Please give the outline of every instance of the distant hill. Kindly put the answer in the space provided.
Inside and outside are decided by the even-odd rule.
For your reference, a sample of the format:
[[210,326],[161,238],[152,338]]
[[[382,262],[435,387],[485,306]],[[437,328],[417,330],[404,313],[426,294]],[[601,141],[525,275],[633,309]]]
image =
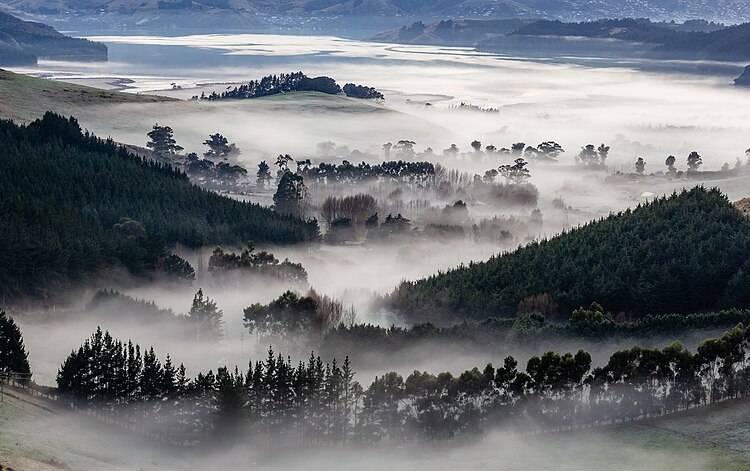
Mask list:
[[656,48],[656,52],[665,56],[695,59],[750,60],[750,23],[744,23],[713,32],[695,32],[683,34],[663,43]]
[[404,282],[390,297],[390,306],[408,319],[423,321],[445,321],[515,314],[520,301],[548,293],[563,313],[595,301],[616,312],[634,313],[680,313],[701,311],[721,306],[750,307],[747,287],[750,282],[750,222],[718,191],[698,187],[597,221],[550,239],[530,244],[511,253],[497,256],[485,262],[471,264],[415,282]]
[[38,58],[89,60],[107,60],[107,47],[103,44],[77,38],[71,38],[60,33],[51,27],[40,23],[25,21],[8,14],[0,12],[0,66],[35,64]]
[[400,28],[383,32],[371,37],[371,41],[407,44],[423,44],[465,46],[474,46],[481,41],[503,35],[509,34],[536,20],[511,19],[503,20],[490,20],[462,19],[460,20],[445,20],[426,24],[420,21]]
[[464,18],[500,19],[509,18],[544,18],[571,21],[591,20],[599,18],[647,17],[652,19],[681,21],[697,18],[705,18],[735,23],[750,20],[750,4],[744,0],[644,0],[624,2],[620,0],[284,0],[109,0],[0,0],[5,8],[37,14],[55,15],[112,13],[125,14],[158,10],[163,13],[194,11],[202,12],[227,11],[244,12],[251,15],[312,17],[317,16],[374,16],[417,19]]

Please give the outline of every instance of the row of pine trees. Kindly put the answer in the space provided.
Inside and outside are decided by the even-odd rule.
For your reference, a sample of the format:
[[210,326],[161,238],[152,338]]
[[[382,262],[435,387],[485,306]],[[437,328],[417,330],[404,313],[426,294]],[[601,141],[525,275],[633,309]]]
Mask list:
[[136,429],[141,428],[173,442],[191,443],[209,440],[228,432],[236,436],[251,435],[266,440],[269,446],[289,446],[351,442],[372,443],[382,440],[435,440],[477,436],[497,426],[509,426],[515,431],[593,426],[614,421],[656,416],[726,399],[747,396],[750,391],[750,368],[747,355],[750,344],[750,330],[740,325],[720,337],[703,341],[694,354],[676,342],[660,350],[635,347],[615,352],[604,366],[593,368],[590,354],[583,352],[560,354],[551,351],[529,359],[523,372],[514,358],[508,356],[500,367],[474,368],[456,376],[446,372],[437,375],[416,371],[405,378],[394,371],[375,378],[366,389],[357,381],[350,361],[326,363],[312,354],[307,362],[295,363],[270,349],[265,360],[250,363],[246,372],[222,368],[188,379],[184,365],[175,366],[168,356],[162,364],[151,349],[143,350],[129,342],[120,342],[99,330],[76,351],[60,367],[57,381],[60,395],[80,407],[95,407],[101,414],[108,414]]

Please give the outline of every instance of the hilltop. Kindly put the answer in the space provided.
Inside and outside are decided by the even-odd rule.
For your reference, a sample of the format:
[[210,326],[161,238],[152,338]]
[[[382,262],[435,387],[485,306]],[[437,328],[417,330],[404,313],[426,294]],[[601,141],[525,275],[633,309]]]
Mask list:
[[42,115],[47,111],[53,111],[77,114],[81,109],[95,105],[130,103],[152,103],[170,101],[177,101],[170,98],[151,95],[145,95],[106,90],[54,80],[37,78],[0,69],[0,94],[3,98],[0,102],[0,118],[10,119],[22,122],[30,122]]
[[749,307],[745,289],[750,273],[750,222],[718,191],[697,187],[691,190],[672,195],[569,231],[553,238],[532,243],[513,252],[496,256],[485,262],[469,264],[419,281],[402,283],[390,297],[390,306],[411,320],[441,321],[515,314],[518,304],[527,298],[549,294],[561,311],[569,313],[576,308],[597,301],[615,311],[636,314],[682,313],[706,310],[720,306]]

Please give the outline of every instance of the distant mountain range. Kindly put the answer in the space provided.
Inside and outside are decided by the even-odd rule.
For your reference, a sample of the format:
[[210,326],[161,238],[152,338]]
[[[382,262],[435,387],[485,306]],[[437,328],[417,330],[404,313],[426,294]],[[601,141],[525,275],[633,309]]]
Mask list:
[[54,28],[40,23],[24,21],[8,14],[0,12],[0,66],[35,64],[38,57],[62,59],[74,58],[78,60],[106,60],[108,51],[106,45],[82,39],[69,37],[57,32]]
[[584,55],[592,54],[599,55],[603,54],[625,57],[634,57],[638,56],[694,60],[701,59],[740,61],[750,60],[750,23],[727,26],[723,24],[701,20],[691,20],[683,23],[669,22],[656,22],[646,19],[625,18],[578,22],[564,22],[557,20],[537,20],[519,19],[497,20],[443,20],[431,23],[417,22],[410,25],[376,34],[368,39],[380,42],[458,46],[475,46],[478,51],[506,53],[519,52],[548,54],[561,53]]
[[163,12],[192,10],[204,11],[215,10],[242,11],[262,15],[307,16],[315,15],[324,16],[386,16],[428,19],[453,18],[546,18],[572,20],[627,17],[648,17],[654,19],[683,20],[695,18],[703,18],[728,22],[750,21],[750,3],[746,0],[562,0],[212,0],[0,0],[0,7],[4,6],[6,10],[38,14],[93,14],[108,13],[131,14],[138,12],[159,10]]

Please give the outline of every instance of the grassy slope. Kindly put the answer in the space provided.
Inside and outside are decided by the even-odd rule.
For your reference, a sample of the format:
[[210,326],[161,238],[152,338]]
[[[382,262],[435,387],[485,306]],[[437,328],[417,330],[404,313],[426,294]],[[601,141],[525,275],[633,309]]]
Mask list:
[[100,89],[58,81],[36,78],[0,69],[0,117],[15,120],[21,122],[28,122],[40,117],[45,111],[54,111],[64,115],[75,115],[83,108],[94,105],[132,103],[152,103],[168,101],[173,99],[151,95],[139,95]]
[[[631,471],[737,471],[750,469],[750,425],[746,418],[750,412],[750,400],[739,400],[709,406],[664,418],[596,429],[534,437],[488,439],[480,443],[456,448],[443,444],[440,451],[434,448],[415,449],[413,453],[384,447],[366,450],[356,449],[350,450],[367,462],[361,469],[384,469],[383,460],[392,460],[394,469],[427,470],[481,470],[485,469],[578,471],[582,470]],[[57,469],[62,465],[78,470],[131,470],[138,469],[161,470],[188,469],[207,469],[200,466],[200,454],[185,449],[179,453],[179,458],[160,453],[158,444],[82,417],[55,414],[7,396],[0,406],[0,465],[10,466],[19,471]],[[307,450],[305,454],[277,452],[263,468],[267,470],[294,469],[331,469],[323,465],[337,458],[333,449]],[[137,448],[138,454],[129,453]]]

